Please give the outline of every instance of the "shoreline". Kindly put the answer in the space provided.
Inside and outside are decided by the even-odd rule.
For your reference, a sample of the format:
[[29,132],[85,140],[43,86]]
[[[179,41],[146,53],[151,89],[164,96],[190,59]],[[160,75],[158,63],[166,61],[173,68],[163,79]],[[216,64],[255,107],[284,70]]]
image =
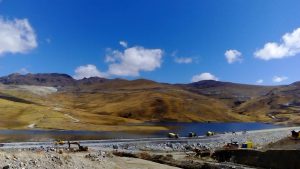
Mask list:
[[[242,131],[232,133],[232,132],[217,134],[213,136],[209,137],[204,136],[200,136],[193,138],[185,137],[181,137],[178,139],[162,138],[160,137],[131,139],[114,139],[92,140],[75,140],[86,146],[98,148],[104,147],[102,146],[107,147],[107,145],[131,145],[131,144],[135,146],[141,144],[139,145],[147,144],[145,143],[156,145],[154,144],[171,143],[178,143],[189,144],[198,143],[206,145],[211,148],[216,148],[219,146],[213,145],[209,145],[211,143],[216,144],[225,143],[231,141],[236,141],[240,143],[245,142],[248,140],[252,140],[255,144],[260,145],[264,145],[269,143],[274,142],[289,135],[292,130],[300,129],[300,126],[296,127],[286,127],[269,129],[255,130],[250,130],[245,133]],[[36,141],[28,142],[2,142],[0,149],[11,148],[33,148],[43,146],[53,146],[53,141],[42,141],[40,142]]]
[[[44,129],[37,128],[31,129],[0,129],[0,142],[44,142],[56,140],[74,140],[78,141],[87,140],[105,140],[128,139],[153,138],[165,138],[167,134],[171,132],[179,134],[179,136],[187,136],[189,132],[194,132],[198,135],[205,135],[207,131],[212,131],[218,134],[228,132],[234,132],[249,130],[257,130],[277,128],[287,127],[288,126],[272,125],[274,124],[255,122],[245,123],[241,122],[219,123],[189,123],[172,122],[164,124],[164,128],[169,128],[165,130],[151,131],[146,130],[140,131],[141,130],[129,131],[105,131],[81,130]],[[161,123],[157,123],[157,125],[162,125]],[[153,127],[154,124],[151,124],[150,127]]]

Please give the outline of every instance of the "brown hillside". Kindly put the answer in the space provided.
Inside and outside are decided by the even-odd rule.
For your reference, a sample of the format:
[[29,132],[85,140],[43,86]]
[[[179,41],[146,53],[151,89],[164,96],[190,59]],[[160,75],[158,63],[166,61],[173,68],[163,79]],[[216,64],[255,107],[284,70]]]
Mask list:
[[166,121],[173,121],[188,122],[197,121],[201,122],[212,121],[259,121],[289,124],[295,124],[300,122],[299,111],[300,113],[300,86],[296,83],[286,86],[273,86],[273,87],[238,84],[226,82],[208,81],[203,81],[195,83],[174,85],[170,84],[164,84],[144,79],[133,80],[94,78],[90,78],[79,80],[74,80],[71,76],[60,74],[35,74],[21,75],[15,74],[0,78],[0,81],[6,85],[0,85],[0,108],[3,119],[0,128],[28,128],[28,126],[47,129],[104,130],[138,130],[145,131],[162,130],[166,128],[158,126],[144,126],[143,123],[147,121],[159,122]]

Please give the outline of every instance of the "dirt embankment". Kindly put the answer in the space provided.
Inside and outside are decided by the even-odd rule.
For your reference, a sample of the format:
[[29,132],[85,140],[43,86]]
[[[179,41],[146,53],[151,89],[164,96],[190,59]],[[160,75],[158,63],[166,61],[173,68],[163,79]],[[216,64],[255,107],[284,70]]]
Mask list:
[[251,149],[223,150],[218,150],[214,152],[213,158],[220,162],[230,162],[257,167],[265,168],[280,169],[287,169],[285,168],[294,169],[298,169],[300,165],[299,157],[300,155],[300,139],[293,137],[290,135],[286,137],[275,142],[271,142],[260,149],[256,150]]
[[265,151],[249,150],[222,150],[220,151],[216,151],[214,155],[216,159],[220,162],[230,162],[247,165],[257,167],[263,168],[282,169],[298,169],[300,165],[299,157],[300,155],[300,150],[270,150],[263,152]]

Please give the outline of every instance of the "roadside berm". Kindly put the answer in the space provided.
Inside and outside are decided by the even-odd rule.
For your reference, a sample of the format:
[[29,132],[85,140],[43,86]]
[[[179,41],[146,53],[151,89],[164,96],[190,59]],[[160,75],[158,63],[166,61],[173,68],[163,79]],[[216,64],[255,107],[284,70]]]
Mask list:
[[263,168],[282,169],[299,169],[300,163],[299,156],[300,158],[300,150],[270,150],[264,151],[254,150],[241,149],[237,150],[216,150],[212,157],[215,159],[219,162],[229,162],[247,165],[257,167]]

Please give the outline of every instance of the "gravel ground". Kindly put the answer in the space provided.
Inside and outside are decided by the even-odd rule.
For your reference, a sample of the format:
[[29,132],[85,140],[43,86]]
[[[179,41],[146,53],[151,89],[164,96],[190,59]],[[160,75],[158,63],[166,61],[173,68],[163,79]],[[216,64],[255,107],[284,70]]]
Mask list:
[[133,158],[119,157],[114,156],[111,152],[107,151],[99,151],[91,150],[88,152],[68,152],[67,150],[41,149],[19,149],[17,150],[13,149],[8,150],[0,150],[0,168],[7,169],[71,169],[125,169],[153,169],[160,168],[173,169],[177,169],[174,167],[168,166],[140,159]]
[[243,132],[229,133],[221,134],[209,137],[204,137],[200,139],[181,139],[175,140],[177,139],[166,141],[162,141],[142,143],[130,143],[132,144],[123,143],[110,145],[106,145],[105,147],[118,149],[122,149],[134,151],[136,150],[157,151],[185,151],[190,150],[194,148],[206,148],[212,150],[214,150],[224,146],[226,144],[232,142],[237,142],[240,144],[244,143],[247,141],[253,141],[255,148],[260,149],[267,145],[278,141],[290,135],[292,130],[296,129],[300,129],[300,127],[290,127],[288,128],[282,128],[274,129],[262,130]]
[[11,168],[18,168],[23,169],[32,168],[46,168],[50,169],[61,168],[110,168],[157,168],[174,168],[164,165],[139,159],[112,156],[112,151],[129,151],[134,153],[142,151],[153,152],[164,152],[169,153],[176,152],[189,151],[195,148],[203,148],[213,150],[219,148],[232,141],[236,141],[239,143],[243,143],[246,141],[252,141],[257,148],[261,148],[270,143],[276,142],[290,135],[291,130],[300,129],[300,127],[291,127],[289,128],[282,128],[266,130],[243,132],[219,134],[211,137],[188,138],[172,139],[157,139],[117,140],[95,141],[82,141],[81,145],[90,147],[88,152],[70,152],[67,148],[66,150],[67,145],[59,146],[55,146],[51,143],[42,142],[38,143],[17,143],[1,144],[0,149],[0,168],[6,169]]

